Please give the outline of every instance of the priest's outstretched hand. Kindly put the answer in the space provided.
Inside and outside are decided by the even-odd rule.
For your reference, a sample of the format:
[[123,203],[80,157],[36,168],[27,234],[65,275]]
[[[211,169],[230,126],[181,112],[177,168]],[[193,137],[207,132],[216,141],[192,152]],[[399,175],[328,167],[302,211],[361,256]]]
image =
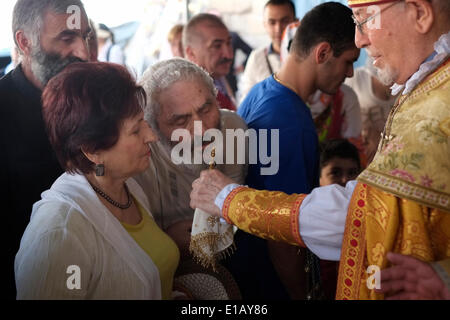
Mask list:
[[384,293],[387,300],[446,300],[450,299],[450,293],[445,284],[429,263],[424,262],[409,256],[398,254],[388,253],[387,258],[394,266],[381,271],[381,288],[376,292]]
[[217,196],[222,189],[229,184],[235,183],[235,182],[217,170],[206,170],[201,172],[200,177],[193,182],[192,185],[193,189],[190,195],[191,200],[190,205],[193,209],[198,208],[204,211],[209,213],[220,217],[221,213],[220,209],[216,206],[214,202]]

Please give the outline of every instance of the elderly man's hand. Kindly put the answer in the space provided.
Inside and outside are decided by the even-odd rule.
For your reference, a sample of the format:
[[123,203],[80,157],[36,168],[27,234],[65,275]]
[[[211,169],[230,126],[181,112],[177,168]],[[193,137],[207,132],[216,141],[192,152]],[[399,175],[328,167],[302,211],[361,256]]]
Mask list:
[[214,202],[217,196],[222,189],[229,184],[234,182],[219,171],[217,170],[206,170],[201,172],[200,177],[194,181],[192,185],[193,189],[190,195],[191,198],[190,205],[193,209],[197,208],[201,209],[206,212],[220,217],[221,213],[220,208],[217,207]]
[[381,289],[375,291],[379,293],[384,293],[387,300],[393,300],[397,299],[402,300],[425,300],[436,299],[441,300],[446,299],[450,299],[450,293],[442,280],[429,264],[409,256],[398,254],[388,253],[387,258],[395,265],[381,271]]

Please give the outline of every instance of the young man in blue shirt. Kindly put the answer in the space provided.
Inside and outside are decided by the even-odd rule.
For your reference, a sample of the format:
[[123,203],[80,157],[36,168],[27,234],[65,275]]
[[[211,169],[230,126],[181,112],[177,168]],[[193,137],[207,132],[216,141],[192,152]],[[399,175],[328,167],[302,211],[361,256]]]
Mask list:
[[[346,77],[353,77],[353,63],[359,58],[359,52],[354,43],[355,29],[352,17],[352,11],[346,6],[334,2],[322,4],[314,8],[304,17],[291,45],[290,52],[280,70],[253,87],[237,112],[246,122],[249,128],[270,130],[279,130],[279,171],[272,175],[261,175],[261,168],[265,166],[259,162],[250,166],[246,182],[251,188],[282,191],[286,193],[310,193],[313,188],[319,186],[319,161],[318,140],[314,123],[306,101],[317,90],[332,95],[336,93]],[[265,241],[246,234],[236,236],[238,251],[240,244],[252,251],[251,258],[243,258],[250,269],[254,266],[255,276],[261,278],[250,285],[257,287],[260,282],[259,297],[268,298],[284,298],[286,293],[293,299],[313,298],[317,297],[305,278],[305,265],[304,254],[298,255],[298,247],[267,241],[269,255],[265,247]],[[273,273],[273,268],[264,259],[270,257],[279,279]],[[267,282],[272,282],[273,287],[267,288]],[[317,277],[312,281],[314,287]],[[286,291],[280,285],[280,279]],[[272,150],[270,143],[267,150]],[[234,267],[229,266],[233,273]],[[239,269],[244,264],[240,262]],[[311,264],[309,270],[315,267]],[[234,275],[239,280],[240,276]]]

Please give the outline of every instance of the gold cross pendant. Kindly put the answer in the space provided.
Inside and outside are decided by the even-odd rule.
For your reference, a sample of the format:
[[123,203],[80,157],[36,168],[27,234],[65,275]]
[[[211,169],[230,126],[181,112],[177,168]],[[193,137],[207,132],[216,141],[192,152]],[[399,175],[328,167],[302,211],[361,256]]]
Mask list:
[[211,153],[212,160],[211,161],[209,164],[209,168],[210,170],[215,169],[216,165],[214,158],[215,158],[215,148],[216,147],[212,148]]

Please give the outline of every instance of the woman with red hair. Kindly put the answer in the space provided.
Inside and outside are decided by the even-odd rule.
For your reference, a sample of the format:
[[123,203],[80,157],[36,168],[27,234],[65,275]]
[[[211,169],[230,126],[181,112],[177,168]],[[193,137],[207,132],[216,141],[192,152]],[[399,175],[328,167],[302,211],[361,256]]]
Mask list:
[[66,172],[55,181],[51,188],[42,194],[42,199],[34,204],[30,222],[22,238],[15,262],[15,273],[18,299],[167,299],[171,298],[173,278],[179,259],[179,252],[176,245],[155,223],[148,209],[149,205],[143,191],[131,177],[145,170],[149,165],[150,152],[149,143],[156,140],[156,136],[143,118],[143,108],[146,98],[143,88],[137,85],[126,69],[118,65],[103,63],[74,63],[67,67],[49,82],[43,93],[43,117],[46,124],[48,136],[60,163]]

